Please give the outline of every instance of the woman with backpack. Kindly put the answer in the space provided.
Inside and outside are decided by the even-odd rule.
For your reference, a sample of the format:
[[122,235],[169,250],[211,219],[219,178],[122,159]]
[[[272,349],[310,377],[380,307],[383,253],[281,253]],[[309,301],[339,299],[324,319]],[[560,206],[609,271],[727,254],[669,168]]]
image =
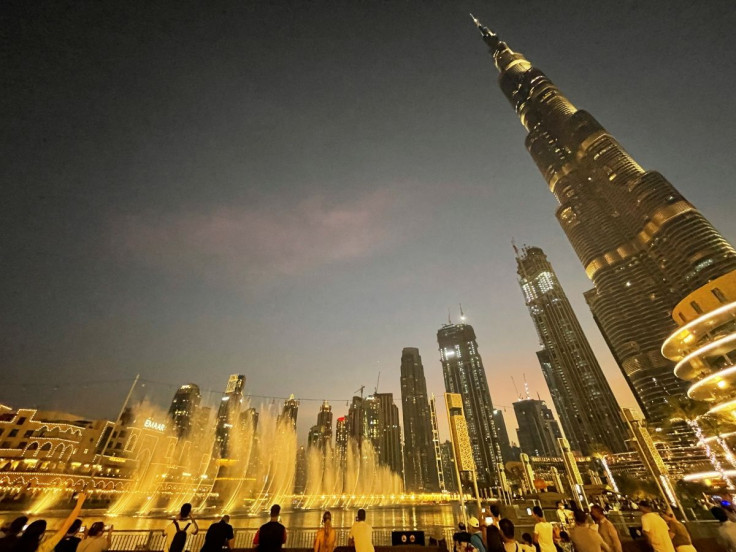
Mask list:
[[181,506],[180,514],[172,520],[172,523],[168,525],[164,531],[165,539],[163,552],[183,552],[188,535],[194,535],[198,533],[198,527],[196,522],[191,515],[191,504],[186,503]]

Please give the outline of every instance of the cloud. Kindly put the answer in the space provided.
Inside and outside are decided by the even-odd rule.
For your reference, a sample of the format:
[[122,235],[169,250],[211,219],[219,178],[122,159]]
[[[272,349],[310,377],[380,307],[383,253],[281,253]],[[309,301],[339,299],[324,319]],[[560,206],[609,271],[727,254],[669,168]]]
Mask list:
[[319,195],[286,206],[274,201],[264,205],[223,205],[211,207],[204,211],[189,209],[163,215],[145,214],[115,218],[112,225],[113,247],[127,261],[133,259],[170,274],[191,276],[228,283],[261,283],[277,277],[294,277],[334,264],[366,259],[403,241],[417,225],[421,217],[404,215],[413,203],[410,194],[395,190],[380,189],[342,202]]

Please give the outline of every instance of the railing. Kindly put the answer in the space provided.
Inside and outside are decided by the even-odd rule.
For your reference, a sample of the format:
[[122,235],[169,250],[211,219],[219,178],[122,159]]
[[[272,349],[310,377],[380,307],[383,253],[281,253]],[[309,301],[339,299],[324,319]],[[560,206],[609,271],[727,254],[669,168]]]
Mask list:
[[[110,551],[129,551],[133,550],[148,551],[158,551],[163,550],[165,539],[162,529],[154,530],[113,530]],[[287,529],[287,540],[285,548],[313,548],[318,528],[299,528]],[[257,529],[253,528],[234,529],[234,548],[239,549],[252,548],[254,539]],[[394,528],[373,528],[373,544],[379,546],[386,546],[391,545],[391,539]],[[185,551],[198,552],[204,543],[206,528],[201,528],[197,534],[188,536],[185,547]],[[446,527],[430,527],[424,528],[427,541],[430,535],[440,536],[450,542],[455,529]],[[348,545],[349,528],[336,528],[336,546],[344,546]]]
[[[163,551],[165,539],[162,529],[153,530],[113,530],[110,551]],[[287,541],[284,548],[295,549],[312,549],[318,528],[287,528]],[[252,549],[257,528],[235,528],[234,533],[234,549]],[[426,545],[431,537],[444,539],[451,544],[455,528],[440,526],[418,527],[417,529],[425,531]],[[693,537],[714,536],[717,528],[715,521],[698,521],[687,524]],[[630,526],[638,525],[637,517],[612,516],[612,520],[616,526],[622,539],[628,539]],[[373,529],[373,542],[375,546],[391,546],[392,531],[401,529],[381,527]],[[203,527],[196,535],[188,535],[184,551],[199,552],[204,542],[207,527]],[[347,546],[350,528],[336,528],[336,546]],[[533,533],[533,524],[519,523],[515,525],[517,539],[525,532]]]

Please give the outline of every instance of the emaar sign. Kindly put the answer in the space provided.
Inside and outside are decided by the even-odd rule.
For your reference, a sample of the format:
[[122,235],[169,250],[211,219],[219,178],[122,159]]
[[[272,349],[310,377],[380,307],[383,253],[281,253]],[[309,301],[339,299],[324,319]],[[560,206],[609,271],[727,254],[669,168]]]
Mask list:
[[165,424],[156,422],[150,419],[146,419],[144,423],[144,428],[151,429],[153,429],[161,432],[165,431],[166,427],[166,425]]

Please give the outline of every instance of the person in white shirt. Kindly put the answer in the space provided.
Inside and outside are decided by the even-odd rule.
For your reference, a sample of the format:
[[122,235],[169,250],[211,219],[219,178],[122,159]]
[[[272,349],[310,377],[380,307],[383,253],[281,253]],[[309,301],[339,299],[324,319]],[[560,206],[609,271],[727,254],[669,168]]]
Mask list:
[[539,545],[539,552],[556,552],[553,536],[553,528],[552,524],[546,521],[544,515],[542,508],[539,506],[534,506],[532,512],[532,516],[535,521],[533,541]]
[[358,509],[356,521],[352,526],[349,533],[349,544],[355,547],[356,552],[376,552],[372,543],[372,527],[366,523],[366,513],[364,509]]
[[725,510],[720,507],[713,507],[710,511],[714,517],[720,524],[718,530],[720,544],[724,547],[727,552],[736,552],[736,523],[730,520]]
[[662,517],[653,512],[653,507],[648,501],[642,500],[638,505],[640,510],[643,514],[641,518],[642,530],[652,548],[657,552],[676,552],[669,534],[669,527]]

